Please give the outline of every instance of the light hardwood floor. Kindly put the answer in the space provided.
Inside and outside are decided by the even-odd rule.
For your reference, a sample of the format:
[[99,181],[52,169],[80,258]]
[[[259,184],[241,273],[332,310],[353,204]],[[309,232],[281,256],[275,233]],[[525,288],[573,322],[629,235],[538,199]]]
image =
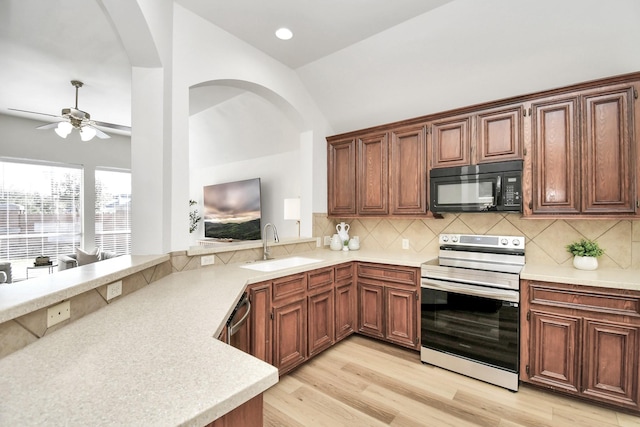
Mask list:
[[350,426],[445,426],[460,427],[483,426],[514,427],[518,426],[597,427],[640,427],[640,417],[539,390],[522,384],[517,393],[435,367],[421,364],[418,353],[360,336],[354,335],[318,355],[291,373],[280,378],[280,382],[264,393],[264,426]]

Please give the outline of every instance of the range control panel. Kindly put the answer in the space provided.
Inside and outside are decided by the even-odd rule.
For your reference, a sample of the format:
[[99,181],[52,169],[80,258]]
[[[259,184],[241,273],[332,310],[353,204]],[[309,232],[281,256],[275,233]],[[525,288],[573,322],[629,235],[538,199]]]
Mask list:
[[448,246],[478,248],[500,248],[524,250],[525,242],[524,236],[508,236],[486,235],[451,234],[450,234],[440,234],[439,239],[439,244],[442,246]]

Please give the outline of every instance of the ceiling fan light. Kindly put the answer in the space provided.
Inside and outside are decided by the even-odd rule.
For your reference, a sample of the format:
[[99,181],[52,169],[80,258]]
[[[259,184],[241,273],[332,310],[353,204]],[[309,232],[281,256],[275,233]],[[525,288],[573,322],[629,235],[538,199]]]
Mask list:
[[66,138],[68,136],[69,132],[61,131],[59,128],[55,128],[54,130],[56,134],[62,138]]
[[92,127],[86,127],[86,126],[80,129],[80,131],[81,141],[88,141],[92,139],[96,134],[96,130]]
[[65,138],[70,134],[73,128],[72,124],[70,122],[62,121],[64,122],[59,122],[57,126],[54,130],[60,137]]

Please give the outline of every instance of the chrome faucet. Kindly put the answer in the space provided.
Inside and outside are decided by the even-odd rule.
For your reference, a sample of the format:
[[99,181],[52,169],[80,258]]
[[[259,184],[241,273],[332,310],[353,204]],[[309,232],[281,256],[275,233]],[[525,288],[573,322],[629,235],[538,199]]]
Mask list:
[[270,250],[268,246],[268,243],[267,232],[269,225],[273,230],[273,234],[274,240],[275,242],[279,242],[279,240],[276,227],[271,223],[267,223],[264,227],[263,231],[263,235],[262,239],[263,243],[263,260],[266,260],[271,259],[270,254]]

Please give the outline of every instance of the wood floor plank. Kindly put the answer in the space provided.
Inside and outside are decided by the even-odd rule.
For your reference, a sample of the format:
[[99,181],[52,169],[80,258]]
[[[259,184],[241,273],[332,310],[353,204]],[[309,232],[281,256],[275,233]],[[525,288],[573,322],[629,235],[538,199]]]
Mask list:
[[607,408],[524,384],[516,393],[430,365],[422,365],[417,352],[361,336],[351,336],[320,354],[287,375],[280,378],[280,382],[264,393],[264,425],[268,427],[362,426],[431,427],[451,426],[464,427],[640,427],[640,417]]

